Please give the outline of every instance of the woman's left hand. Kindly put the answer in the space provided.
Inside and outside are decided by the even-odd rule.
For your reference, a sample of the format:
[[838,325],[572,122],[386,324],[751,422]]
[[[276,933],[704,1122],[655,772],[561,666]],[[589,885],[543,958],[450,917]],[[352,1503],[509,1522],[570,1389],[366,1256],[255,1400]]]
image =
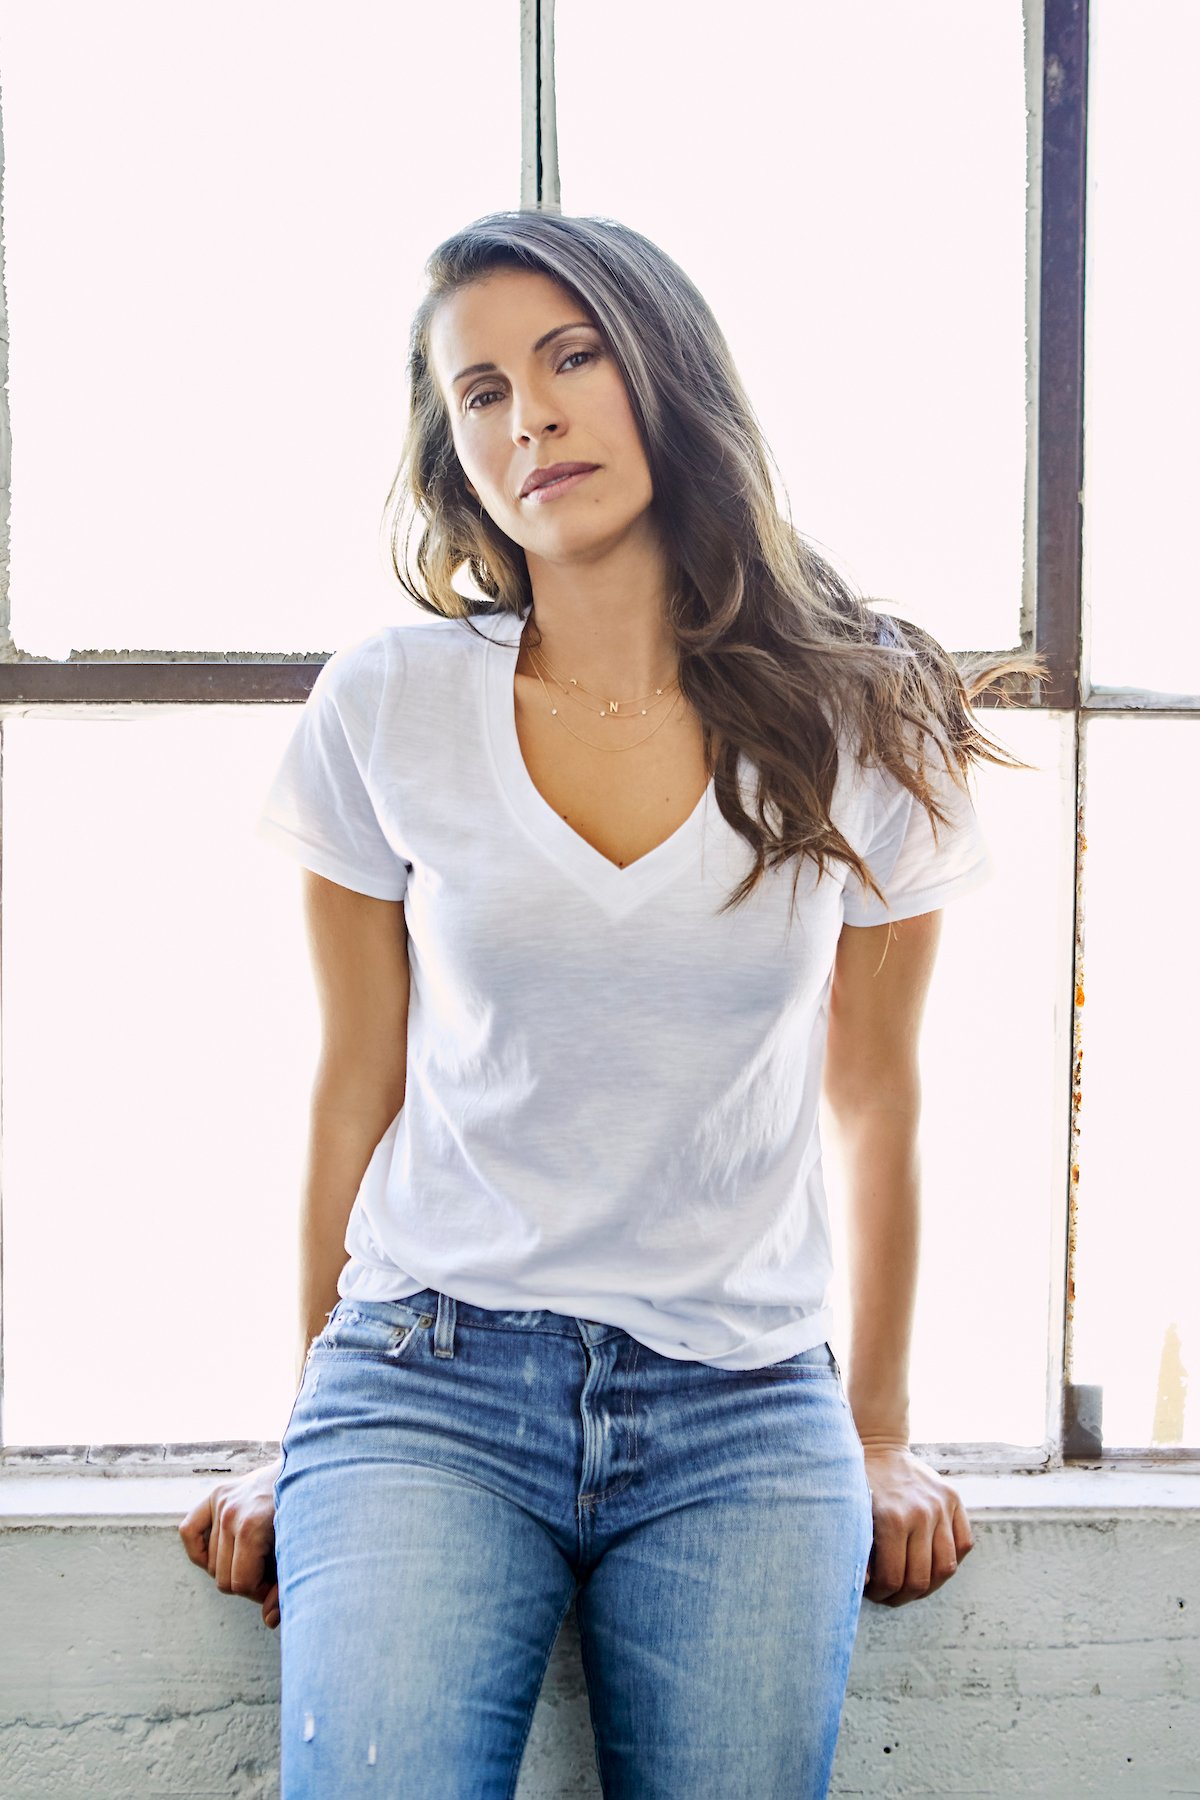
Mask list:
[[955,1490],[937,1472],[904,1447],[864,1445],[867,1477],[872,1497],[874,1541],[867,1567],[864,1599],[895,1607],[927,1596],[946,1583],[975,1544],[967,1515]]

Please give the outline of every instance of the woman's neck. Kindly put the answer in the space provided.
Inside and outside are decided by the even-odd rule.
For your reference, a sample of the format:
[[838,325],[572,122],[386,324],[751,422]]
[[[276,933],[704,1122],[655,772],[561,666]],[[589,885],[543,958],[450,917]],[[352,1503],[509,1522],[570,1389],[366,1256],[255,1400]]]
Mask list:
[[677,679],[679,658],[676,643],[664,613],[647,606],[619,605],[611,607],[539,602],[535,600],[526,617],[517,671],[532,675],[536,672],[529,650],[535,650],[544,671],[547,666],[563,681],[575,680],[595,694],[623,698],[649,693]]

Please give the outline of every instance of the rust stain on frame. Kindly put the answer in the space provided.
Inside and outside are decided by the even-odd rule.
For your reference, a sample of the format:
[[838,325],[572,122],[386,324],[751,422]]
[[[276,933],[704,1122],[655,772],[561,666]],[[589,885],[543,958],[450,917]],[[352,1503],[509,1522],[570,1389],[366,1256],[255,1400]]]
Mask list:
[[1080,1130],[1083,1093],[1082,1084],[1082,1015],[1085,1002],[1084,960],[1084,864],[1087,848],[1084,821],[1086,798],[1086,763],[1082,721],[1076,721],[1080,734],[1077,790],[1074,913],[1071,1102],[1069,1132],[1069,1180],[1066,1255],[1067,1259],[1064,1328],[1064,1381],[1073,1382],[1073,1336],[1075,1315],[1080,1171]]

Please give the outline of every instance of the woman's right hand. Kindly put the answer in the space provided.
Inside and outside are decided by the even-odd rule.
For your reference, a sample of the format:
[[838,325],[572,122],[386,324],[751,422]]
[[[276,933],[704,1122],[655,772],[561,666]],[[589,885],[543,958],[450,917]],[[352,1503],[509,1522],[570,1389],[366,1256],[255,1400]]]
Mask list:
[[264,1623],[273,1630],[280,1622],[279,1593],[274,1551],[275,1539],[274,1484],[283,1467],[282,1455],[273,1463],[232,1480],[221,1482],[180,1521],[178,1528],[188,1558],[214,1578],[220,1591],[261,1602]]

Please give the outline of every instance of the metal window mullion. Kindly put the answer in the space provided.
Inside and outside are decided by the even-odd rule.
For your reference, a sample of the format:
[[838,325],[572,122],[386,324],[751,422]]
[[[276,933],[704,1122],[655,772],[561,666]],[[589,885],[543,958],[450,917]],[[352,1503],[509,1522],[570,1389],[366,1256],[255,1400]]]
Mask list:
[[1040,241],[1038,314],[1035,647],[1046,660],[1050,678],[1040,687],[1039,705],[1071,713],[1074,837],[1069,1026],[1059,1052],[1069,1057],[1063,1125],[1066,1154],[1055,1159],[1065,1178],[1062,1202],[1052,1218],[1052,1265],[1059,1276],[1050,1293],[1047,1428],[1052,1467],[1062,1463],[1074,1303],[1075,1239],[1082,963],[1082,888],[1085,780],[1081,681],[1083,540],[1084,352],[1088,0],[1044,0],[1040,121]]
[[1042,73],[1037,462],[1037,556],[1035,647],[1046,657],[1051,679],[1041,687],[1041,706],[1074,711],[1079,706],[1082,599],[1083,384],[1086,179],[1085,163],[1088,0],[1045,0]]
[[559,212],[560,206],[554,67],[554,0],[521,0],[520,27],[522,140],[521,209]]
[[1157,717],[1194,717],[1200,714],[1200,693],[1172,693],[1134,688],[1100,688],[1087,689],[1082,709],[1085,714],[1151,714]]

